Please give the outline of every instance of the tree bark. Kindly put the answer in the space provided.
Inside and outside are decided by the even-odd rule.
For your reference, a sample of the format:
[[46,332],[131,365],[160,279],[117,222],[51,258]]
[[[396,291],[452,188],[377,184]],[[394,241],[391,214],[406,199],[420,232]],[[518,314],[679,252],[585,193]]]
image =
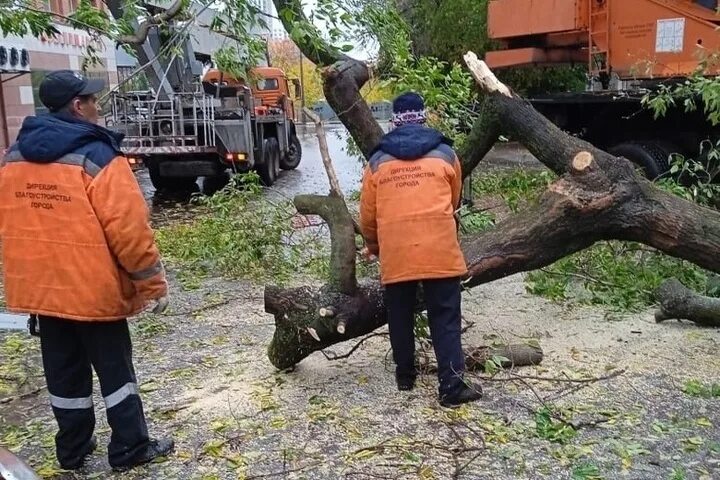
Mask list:
[[[160,25],[174,18],[180,14],[185,4],[185,0],[174,0],[174,2],[161,12],[148,18],[137,26],[136,31],[131,35],[124,35],[117,38],[117,43],[131,45],[138,47],[144,43],[151,29]],[[119,20],[123,17],[123,8],[121,0],[106,0],[105,2],[113,17]]]
[[[287,290],[272,286],[265,287],[265,311],[275,316],[276,329],[268,350],[269,359],[275,367],[282,370],[290,368],[312,353],[341,342],[368,334],[386,323],[386,311],[384,306],[382,289],[376,281],[359,286],[355,295],[346,295],[328,286],[318,289],[307,287]],[[321,316],[321,309],[332,313]],[[339,332],[337,327],[342,324],[344,333]]]
[[[311,354],[341,342],[366,335],[386,324],[386,311],[383,300],[383,289],[377,282],[371,281],[360,286],[355,295],[345,295],[328,286],[318,289],[307,287],[287,290],[272,286],[265,288],[265,311],[275,316],[276,329],[268,350],[269,361],[280,370],[290,369]],[[470,347],[466,353],[466,369],[471,370],[483,370],[488,360],[499,357],[504,357],[499,366],[506,368],[540,364],[544,355],[540,348],[525,345],[492,346]]]
[[659,323],[672,319],[683,320],[689,320],[701,326],[720,327],[720,298],[709,297],[700,295],[686,287],[675,278],[664,281],[654,294],[661,304],[655,314],[655,319]]
[[317,214],[329,225],[331,238],[330,278],[329,285],[338,291],[347,295],[353,295],[357,292],[356,271],[356,258],[355,229],[353,219],[343,198],[332,192],[329,196],[307,195],[299,195],[294,200],[294,204],[298,212],[302,214]]
[[484,370],[487,362],[490,360],[494,361],[499,358],[499,366],[506,368],[525,366],[538,365],[542,362],[544,355],[542,349],[539,347],[522,344],[516,345],[485,346],[469,349],[466,353],[466,366],[467,370]]

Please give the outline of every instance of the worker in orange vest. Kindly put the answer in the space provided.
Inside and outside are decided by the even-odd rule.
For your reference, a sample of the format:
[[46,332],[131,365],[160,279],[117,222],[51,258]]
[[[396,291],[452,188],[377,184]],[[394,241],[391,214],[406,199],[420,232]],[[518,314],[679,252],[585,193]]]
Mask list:
[[117,470],[125,470],[171,452],[173,445],[172,439],[150,440],[132,361],[132,347],[126,318],[153,306],[158,314],[168,305],[165,273],[149,222],[149,212],[138,184],[118,145],[123,137],[97,125],[99,114],[96,96],[104,87],[102,80],[90,80],[69,70],[50,72],[39,86],[39,97],[51,114],[26,117],[15,143],[0,162],[0,222],[6,303],[10,311],[29,313],[39,319],[42,359],[52,408],[60,430],[56,436],[57,458],[64,469],[79,469],[95,448],[92,367],[98,376],[112,434],[108,449],[110,465]]
[[361,195],[361,228],[370,254],[379,256],[382,282],[385,288],[391,344],[396,365],[396,380],[399,390],[412,390],[416,380],[414,325],[417,288],[421,283],[429,319],[432,341],[437,358],[440,402],[443,406],[452,407],[482,398],[480,386],[466,384],[463,378],[465,363],[461,342],[461,279],[468,271],[458,242],[455,215],[460,201],[462,178],[460,162],[452,147],[452,142],[436,130],[426,127],[426,113],[423,98],[411,92],[398,96],[393,103],[393,130],[384,136],[372,154],[364,173]]

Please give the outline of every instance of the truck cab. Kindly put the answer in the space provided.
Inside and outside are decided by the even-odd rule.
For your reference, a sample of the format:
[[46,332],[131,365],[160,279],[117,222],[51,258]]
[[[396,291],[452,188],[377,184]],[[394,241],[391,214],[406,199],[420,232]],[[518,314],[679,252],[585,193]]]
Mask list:
[[[300,85],[298,79],[289,79],[283,70],[275,67],[259,67],[253,69],[249,72],[251,77],[250,88],[256,101],[255,110],[255,115],[265,115],[277,108],[282,109],[289,120],[297,121],[295,107],[293,100],[298,100],[301,96]],[[238,79],[229,74],[214,68],[208,70],[202,78],[203,83],[217,84],[233,87],[241,87],[246,85],[245,79]],[[294,89],[291,95],[290,82]]]

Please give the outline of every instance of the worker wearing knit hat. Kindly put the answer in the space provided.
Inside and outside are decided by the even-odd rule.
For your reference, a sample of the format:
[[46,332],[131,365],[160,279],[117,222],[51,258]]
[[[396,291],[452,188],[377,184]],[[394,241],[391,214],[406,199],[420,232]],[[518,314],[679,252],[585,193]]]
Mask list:
[[426,111],[423,98],[418,94],[413,92],[409,92],[401,95],[396,98],[393,103],[393,111],[392,122],[395,127],[410,124],[417,124],[421,125],[426,123]]
[[462,183],[460,162],[452,147],[452,141],[436,130],[425,126],[427,117],[423,98],[415,92],[408,92],[397,97],[393,103],[393,124],[396,128],[384,136],[371,155],[364,174],[361,196],[361,229],[367,245],[367,253],[380,256],[381,283],[385,286],[390,337],[396,368],[396,381],[399,390],[412,390],[417,375],[415,361],[414,314],[416,310],[417,288],[422,284],[434,347],[438,363],[439,397],[441,405],[451,407],[477,400],[482,396],[480,386],[466,384],[463,378],[465,360],[461,345],[461,279],[468,271],[459,245],[454,212],[459,206]]

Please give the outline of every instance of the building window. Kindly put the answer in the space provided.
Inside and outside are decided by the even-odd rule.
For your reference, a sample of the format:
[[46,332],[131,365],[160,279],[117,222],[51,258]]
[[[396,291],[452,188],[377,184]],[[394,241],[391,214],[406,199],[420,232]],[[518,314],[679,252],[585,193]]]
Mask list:
[[43,105],[39,98],[39,88],[40,84],[45,77],[49,72],[42,70],[32,70],[31,73],[31,81],[32,85],[34,102],[35,110],[36,114],[41,114],[48,113],[48,109]]

